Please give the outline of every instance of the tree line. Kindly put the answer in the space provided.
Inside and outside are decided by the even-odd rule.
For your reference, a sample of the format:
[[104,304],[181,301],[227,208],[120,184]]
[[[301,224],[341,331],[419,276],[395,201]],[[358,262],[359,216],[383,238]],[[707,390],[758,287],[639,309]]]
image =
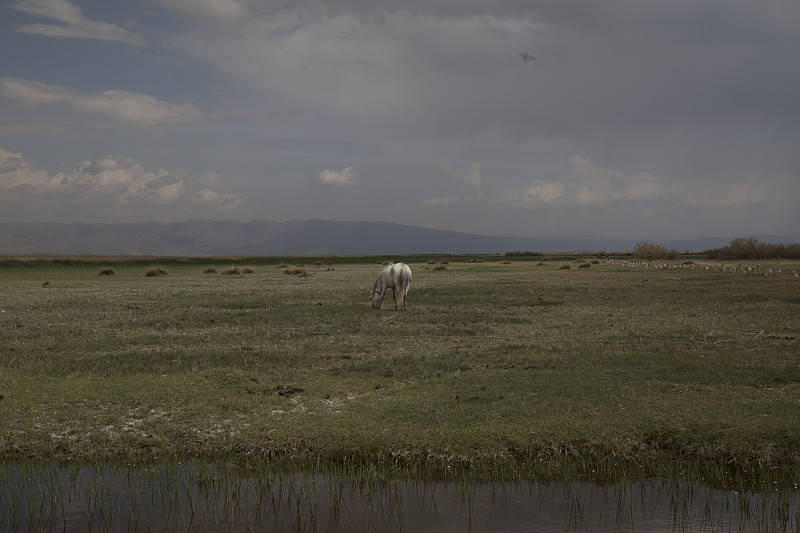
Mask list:
[[720,248],[708,250],[704,252],[710,259],[719,260],[756,260],[779,259],[800,259],[800,244],[774,244],[764,243],[752,238],[735,238],[728,245]]

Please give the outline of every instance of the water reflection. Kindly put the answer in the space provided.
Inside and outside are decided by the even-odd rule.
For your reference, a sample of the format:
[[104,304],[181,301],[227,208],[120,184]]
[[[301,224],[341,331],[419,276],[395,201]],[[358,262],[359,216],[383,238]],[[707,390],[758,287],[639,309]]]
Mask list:
[[257,531],[412,531],[416,532],[483,531],[800,531],[800,495],[795,492],[768,492],[742,494],[680,481],[622,481],[604,486],[581,481],[492,483],[426,482],[403,479],[388,481],[349,481],[330,474],[282,474],[269,471],[256,472],[204,464],[171,464],[142,467],[74,466],[66,467],[16,464],[0,466],[0,531],[173,531],[234,532]]

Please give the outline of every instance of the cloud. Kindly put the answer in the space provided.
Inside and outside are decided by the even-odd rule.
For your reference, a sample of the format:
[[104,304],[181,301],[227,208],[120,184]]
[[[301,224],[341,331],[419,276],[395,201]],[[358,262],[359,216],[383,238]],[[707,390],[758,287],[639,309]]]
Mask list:
[[162,124],[183,123],[197,121],[201,116],[200,110],[190,104],[175,104],[161,101],[147,94],[126,91],[112,90],[96,93],[80,92],[67,87],[47,85],[36,81],[8,77],[0,79],[0,97],[14,100],[23,105],[32,107],[44,105],[66,104],[80,115],[95,116],[109,118],[118,123],[132,125],[136,124],[152,126]]
[[435,198],[424,201],[421,205],[425,208],[434,208],[446,206],[450,205],[454,202],[454,198],[450,197],[441,197],[439,198]]
[[767,191],[766,185],[762,183],[744,182],[728,185],[722,193],[714,196],[712,203],[720,207],[724,207],[743,206],[749,203],[758,203],[765,198]]
[[98,213],[112,214],[152,209],[156,211],[164,208],[187,213],[198,208],[207,215],[224,210],[234,210],[243,206],[242,198],[238,195],[218,192],[208,189],[192,192],[183,178],[163,169],[148,171],[128,156],[116,154],[101,154],[89,161],[85,161],[69,172],[62,172],[52,175],[44,171],[35,171],[21,154],[0,149],[0,191],[6,201],[18,208],[44,202],[68,210],[70,205],[93,205]]
[[316,178],[317,183],[325,185],[340,186],[357,185],[359,176],[353,171],[353,166],[348,166],[342,171],[338,171],[327,169],[322,171]]
[[600,205],[629,201],[639,201],[656,198],[664,195],[664,191],[653,176],[645,172],[630,175],[617,171],[604,168],[593,164],[589,158],[574,154],[569,160],[563,181],[551,182],[536,180],[521,193],[519,202],[526,207],[547,204]]
[[559,202],[565,195],[565,189],[563,184],[559,182],[544,182],[540,180],[536,180],[522,192],[521,199],[522,205],[529,206],[544,204],[550,204]]
[[17,28],[18,32],[34,35],[62,38],[94,39],[98,40],[120,42],[137,46],[145,44],[145,39],[141,36],[114,24],[86,19],[79,8],[67,0],[22,0],[8,7],[33,15],[51,19],[62,24],[34,24],[24,25]]
[[476,162],[470,162],[465,169],[454,169],[446,165],[442,167],[450,176],[466,184],[471,188],[477,191],[481,190],[483,185],[480,170],[480,164]]
[[164,8],[173,11],[178,12],[194,20],[217,22],[228,24],[234,23],[242,19],[248,11],[243,2],[235,0],[152,0]]
[[205,189],[194,194],[191,200],[193,204],[206,208],[212,208],[218,211],[234,211],[242,207],[243,202],[240,196],[233,194],[216,192],[209,189]]

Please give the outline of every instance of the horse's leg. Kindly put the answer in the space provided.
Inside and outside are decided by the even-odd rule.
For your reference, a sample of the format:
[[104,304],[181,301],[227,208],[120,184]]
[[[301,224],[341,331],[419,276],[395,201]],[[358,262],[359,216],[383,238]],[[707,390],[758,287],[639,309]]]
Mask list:
[[396,294],[396,288],[392,287],[393,293],[393,298],[395,306],[396,311],[398,308]]

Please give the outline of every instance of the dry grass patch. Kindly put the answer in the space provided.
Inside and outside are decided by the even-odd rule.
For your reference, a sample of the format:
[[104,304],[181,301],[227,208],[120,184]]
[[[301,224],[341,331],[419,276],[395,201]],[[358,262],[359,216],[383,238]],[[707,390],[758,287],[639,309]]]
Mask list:
[[218,272],[216,268],[212,267],[207,267],[207,268],[203,270],[203,274],[215,274]]
[[104,276],[106,276],[115,275],[116,273],[114,269],[107,267],[105,267],[100,270],[99,275]]
[[240,275],[241,273],[237,266],[232,266],[223,271],[223,274],[230,275]]
[[168,271],[162,266],[151,266],[146,273],[146,277],[162,277],[168,275]]
[[311,277],[312,275],[307,272],[306,268],[302,265],[292,268],[285,268],[283,272],[287,275],[292,275],[298,277]]

